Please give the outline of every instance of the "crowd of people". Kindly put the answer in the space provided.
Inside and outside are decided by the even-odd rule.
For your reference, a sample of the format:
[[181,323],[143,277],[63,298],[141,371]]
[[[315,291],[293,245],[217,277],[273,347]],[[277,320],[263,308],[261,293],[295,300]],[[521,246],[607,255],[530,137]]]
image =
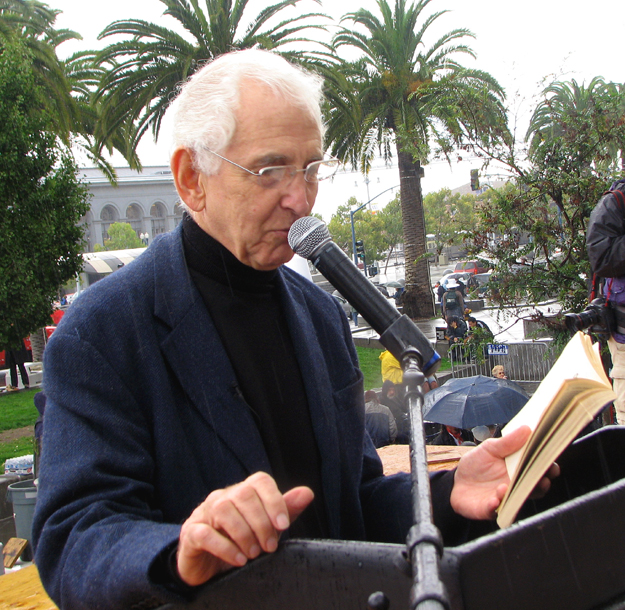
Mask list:
[[[381,368],[383,383],[380,391],[368,390],[364,393],[365,407],[365,426],[374,443],[377,448],[393,444],[410,444],[410,422],[406,403],[403,399],[403,373],[399,361],[387,350],[380,354]],[[495,422],[467,430],[433,422],[425,422],[427,443],[434,445],[476,445],[491,437],[500,437],[502,424]],[[434,375],[425,379],[422,390],[424,394],[438,387],[438,381]],[[503,365],[495,365],[492,370],[492,377],[508,379]]]

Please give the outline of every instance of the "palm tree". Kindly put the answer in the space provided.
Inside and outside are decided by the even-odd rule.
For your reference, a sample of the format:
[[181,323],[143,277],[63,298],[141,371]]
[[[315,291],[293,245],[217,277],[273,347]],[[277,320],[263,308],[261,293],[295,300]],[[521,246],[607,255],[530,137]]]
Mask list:
[[333,154],[366,172],[373,158],[380,154],[387,160],[396,152],[399,169],[406,269],[405,313],[414,318],[432,317],[434,310],[427,259],[421,184],[423,173],[421,162],[427,160],[433,143],[442,155],[449,156],[457,146],[480,140],[490,142],[506,135],[502,90],[494,79],[484,72],[462,68],[455,59],[456,54],[474,55],[470,48],[458,41],[472,35],[467,29],[456,29],[442,36],[428,49],[424,44],[424,38],[431,25],[447,11],[439,11],[426,17],[422,14],[432,0],[421,0],[407,6],[405,0],[396,0],[393,11],[386,0],[377,0],[380,18],[363,9],[345,15],[341,22],[350,21],[364,30],[343,29],[334,38],[334,47],[351,46],[362,51],[362,58],[356,62],[343,64],[342,75],[329,84],[327,113],[328,135]]
[[[129,129],[125,156],[134,154],[139,141],[150,127],[156,140],[163,118],[179,84],[183,82],[207,61],[221,54],[237,49],[253,48],[275,49],[289,44],[309,41],[300,34],[306,28],[325,29],[320,25],[309,24],[308,18],[324,16],[318,13],[305,14],[271,25],[270,20],[288,7],[297,5],[301,0],[283,0],[262,10],[243,31],[244,15],[248,0],[205,0],[205,9],[200,6],[199,0],[160,0],[166,7],[164,14],[175,18],[187,34],[182,35],[172,29],[141,20],[125,20],[112,23],[100,35],[100,39],[115,35],[128,36],[125,40],[111,44],[99,54],[99,63],[107,68],[100,83],[97,97],[102,103],[106,120],[102,134],[104,138],[121,129]],[[292,59],[301,59],[302,54],[292,51],[282,53]]]
[[[29,53],[36,82],[46,93],[43,99],[50,121],[51,129],[67,147],[75,147],[80,150],[110,178],[111,182],[115,180],[114,170],[103,155],[103,148],[125,150],[126,131],[116,130],[102,136],[98,130],[101,124],[102,108],[94,99],[94,93],[103,71],[95,63],[95,53],[91,51],[81,51],[64,60],[59,59],[57,52],[59,45],[68,40],[82,38],[78,33],[65,29],[55,29],[54,24],[60,11],[36,0],[0,0],[0,48],[13,41],[19,41]],[[138,167],[138,160],[130,154],[127,159],[131,167]]]
[[49,114],[53,122],[56,133],[68,145],[72,128],[72,123],[76,109],[71,93],[71,87],[66,77],[62,63],[57,57],[56,50],[61,43],[73,39],[80,39],[80,35],[68,29],[56,30],[53,25],[59,12],[36,0],[0,0],[0,45],[13,40],[19,40],[24,44],[32,59],[32,64],[37,83],[47,92],[46,99]]

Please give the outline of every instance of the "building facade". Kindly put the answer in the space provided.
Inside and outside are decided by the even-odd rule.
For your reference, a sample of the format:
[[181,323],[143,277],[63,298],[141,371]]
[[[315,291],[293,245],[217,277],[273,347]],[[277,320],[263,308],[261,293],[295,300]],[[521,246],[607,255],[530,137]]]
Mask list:
[[171,230],[181,221],[182,213],[170,168],[166,166],[144,167],[142,173],[126,168],[116,168],[119,183],[114,187],[99,170],[92,168],[81,170],[83,182],[88,186],[91,196],[91,210],[84,216],[86,245],[85,252],[93,252],[96,244],[104,245],[104,240],[109,238],[107,229],[115,222],[125,222],[131,225],[139,238],[142,234],[147,243],[157,235]]

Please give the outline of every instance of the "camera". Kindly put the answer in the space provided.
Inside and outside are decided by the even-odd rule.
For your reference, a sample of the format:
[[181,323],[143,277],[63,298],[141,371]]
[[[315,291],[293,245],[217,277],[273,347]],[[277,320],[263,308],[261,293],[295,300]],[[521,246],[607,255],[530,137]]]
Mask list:
[[589,303],[585,310],[579,313],[570,313],[565,315],[565,323],[568,330],[572,333],[588,328],[596,334],[611,334],[614,327],[614,312],[610,306],[606,304],[605,298],[597,298]]

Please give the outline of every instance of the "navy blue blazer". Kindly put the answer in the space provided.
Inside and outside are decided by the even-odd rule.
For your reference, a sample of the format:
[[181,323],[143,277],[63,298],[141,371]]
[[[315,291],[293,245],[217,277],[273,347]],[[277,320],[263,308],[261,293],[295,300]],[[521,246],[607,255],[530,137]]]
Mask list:
[[[272,472],[254,419],[237,389],[237,381],[219,337],[185,265],[181,227],[157,239],[138,259],[88,289],[69,309],[45,349],[44,386],[48,398],[33,536],[38,567],[46,590],[61,608],[130,608],[133,604],[162,603],[180,599],[177,587],[159,582],[154,571],[159,559],[175,545],[182,523],[211,491],[239,482],[258,470]],[[409,478],[405,475],[384,478],[380,461],[364,428],[363,382],[348,324],[336,300],[285,266],[278,271],[281,299],[302,374],[321,460],[321,470],[329,527],[333,538],[378,541],[403,542],[411,521]],[[449,479],[440,485],[440,519],[448,518]]]

